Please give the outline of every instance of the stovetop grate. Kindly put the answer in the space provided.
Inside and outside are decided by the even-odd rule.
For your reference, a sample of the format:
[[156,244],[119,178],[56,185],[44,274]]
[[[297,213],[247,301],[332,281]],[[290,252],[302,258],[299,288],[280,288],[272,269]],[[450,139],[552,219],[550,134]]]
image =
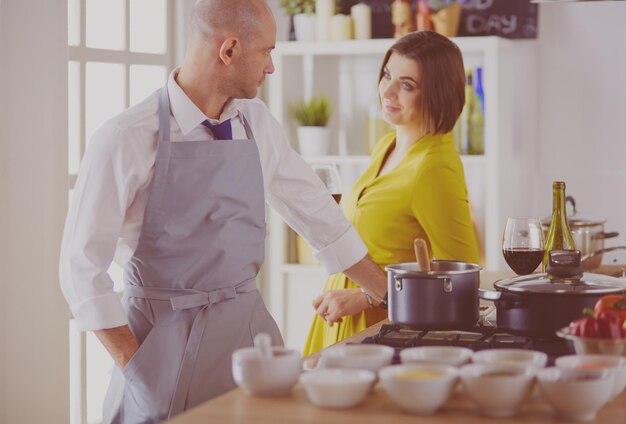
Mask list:
[[548,364],[553,365],[556,358],[563,355],[574,353],[573,347],[568,341],[560,339],[539,339],[518,335],[510,334],[495,327],[477,326],[469,330],[437,331],[417,330],[394,324],[384,324],[376,335],[364,339],[361,343],[380,344],[395,347],[394,363],[399,363],[399,351],[405,348],[423,346],[453,346],[466,347],[476,351],[485,349],[504,348],[513,348],[542,351],[548,354]]

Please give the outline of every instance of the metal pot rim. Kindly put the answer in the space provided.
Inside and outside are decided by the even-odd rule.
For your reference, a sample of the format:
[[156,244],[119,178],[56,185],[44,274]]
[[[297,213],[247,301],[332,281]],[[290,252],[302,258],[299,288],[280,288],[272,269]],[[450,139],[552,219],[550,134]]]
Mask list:
[[[558,283],[550,280],[546,272],[541,274],[534,274],[496,281],[493,286],[499,291],[527,295],[568,296],[584,296],[598,294],[609,294],[613,293],[626,292],[626,280],[624,280],[602,274],[584,273],[581,278],[568,278],[560,279]],[[554,290],[542,291],[536,290],[532,290],[532,286],[516,286],[516,284],[532,283],[534,282],[540,284],[544,287],[553,284]],[[581,287],[594,287],[597,289],[591,290],[558,290],[559,286],[570,288],[574,286],[578,281]]]
[[424,277],[427,276],[456,275],[470,274],[478,272],[483,268],[479,265],[462,261],[446,260],[432,260],[430,265],[439,263],[450,264],[454,264],[467,267],[467,269],[451,270],[442,270],[420,271],[413,269],[405,269],[408,268],[413,268],[417,267],[417,262],[407,262],[389,265],[385,267],[385,271],[392,271],[398,275],[405,277],[416,276]]

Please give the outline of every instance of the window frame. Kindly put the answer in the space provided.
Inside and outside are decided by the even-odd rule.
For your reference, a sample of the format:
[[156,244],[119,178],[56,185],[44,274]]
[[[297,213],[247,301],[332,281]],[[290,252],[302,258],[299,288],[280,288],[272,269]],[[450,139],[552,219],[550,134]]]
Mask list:
[[[96,62],[120,64],[124,66],[124,109],[128,108],[130,101],[130,66],[135,65],[150,65],[165,66],[168,71],[173,68],[176,54],[175,50],[176,24],[176,11],[175,0],[166,0],[166,48],[164,54],[134,52],[130,51],[130,0],[123,0],[125,8],[124,25],[125,29],[123,50],[111,50],[86,47],[86,0],[76,0],[79,8],[79,46],[68,45],[68,67],[70,62],[78,62],[79,72],[79,155],[81,159],[85,152],[87,143],[86,134],[86,62]],[[74,172],[69,174],[70,191],[74,188],[77,176]]]

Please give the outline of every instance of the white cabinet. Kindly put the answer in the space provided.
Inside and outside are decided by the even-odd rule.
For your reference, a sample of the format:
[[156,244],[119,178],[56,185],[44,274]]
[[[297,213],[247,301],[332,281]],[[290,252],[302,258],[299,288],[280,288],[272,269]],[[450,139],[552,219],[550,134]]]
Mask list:
[[[485,254],[485,268],[495,270],[506,267],[501,252],[501,233],[508,216],[527,214],[530,208],[531,177],[536,164],[537,140],[537,82],[536,42],[532,40],[508,40],[496,37],[453,38],[462,51],[466,68],[482,67],[485,98],[485,154],[481,156],[462,156],[470,200]],[[365,137],[366,120],[371,104],[376,101],[379,68],[384,54],[395,40],[389,39],[318,42],[279,42],[274,53],[275,73],[268,78],[268,104],[273,114],[282,123],[296,148],[296,125],[290,114],[289,105],[315,94],[324,94],[331,100],[334,110],[329,124],[333,137],[331,156],[306,160],[335,162],[340,167],[346,193],[369,161]],[[265,295],[270,309],[282,330],[288,345],[301,349],[312,315],[311,301],[314,293],[320,292],[326,275],[319,266],[290,264],[290,231],[275,212],[270,210],[268,252],[265,276]]]

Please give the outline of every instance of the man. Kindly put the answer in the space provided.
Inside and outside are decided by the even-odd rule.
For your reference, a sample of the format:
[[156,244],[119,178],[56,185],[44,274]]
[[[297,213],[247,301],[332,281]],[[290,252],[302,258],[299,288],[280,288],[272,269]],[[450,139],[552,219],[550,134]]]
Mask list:
[[[270,10],[263,0],[200,0],[192,11],[188,50],[181,68],[173,71],[165,87],[103,125],[94,135],[81,167],[65,229],[60,264],[61,286],[81,330],[93,330],[117,363],[104,406],[105,423],[158,422],[233,388],[230,360],[233,350],[251,345],[253,337],[262,331],[271,334],[274,344],[282,344],[281,337],[256,288],[255,279],[264,257],[265,200],[281,214],[287,222],[310,242],[329,273],[342,271],[360,284],[378,304],[386,291],[385,275],[367,256],[365,247],[317,176],[289,146],[282,129],[262,102],[253,99],[266,74],[274,72],[271,56],[277,30]],[[331,324],[352,311],[352,305],[340,292],[325,296],[316,310]],[[107,271],[113,259],[125,267],[123,305],[118,299]]]

